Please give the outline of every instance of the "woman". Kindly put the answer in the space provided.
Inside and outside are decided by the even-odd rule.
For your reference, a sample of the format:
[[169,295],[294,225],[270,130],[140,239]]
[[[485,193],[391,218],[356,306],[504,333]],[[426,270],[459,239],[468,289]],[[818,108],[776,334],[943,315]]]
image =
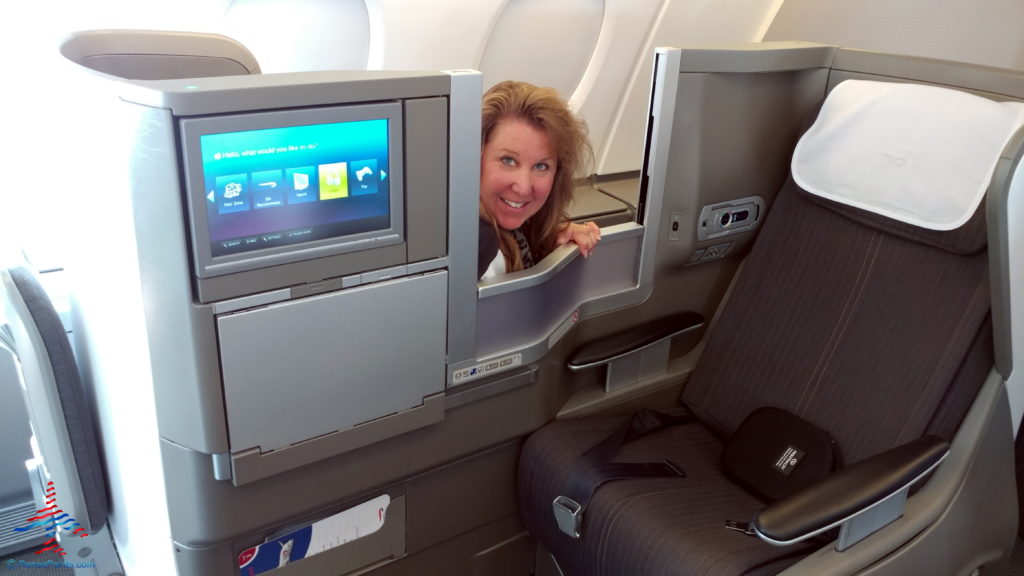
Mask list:
[[578,224],[569,222],[567,210],[574,188],[574,178],[591,152],[585,124],[575,116],[554,89],[535,86],[524,82],[505,81],[492,87],[483,97],[480,209],[481,218],[478,275],[485,277],[526,269],[537,263],[557,247],[571,241],[577,244],[582,255],[588,257],[600,239],[600,228],[592,222]]

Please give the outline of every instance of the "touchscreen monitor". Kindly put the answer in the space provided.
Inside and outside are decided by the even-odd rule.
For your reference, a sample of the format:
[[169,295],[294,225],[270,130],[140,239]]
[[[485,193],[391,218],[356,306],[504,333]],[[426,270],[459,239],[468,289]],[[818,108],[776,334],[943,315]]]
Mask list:
[[203,278],[403,242],[401,155],[401,106],[396,102],[371,104],[185,119],[181,121],[184,160],[197,276]]

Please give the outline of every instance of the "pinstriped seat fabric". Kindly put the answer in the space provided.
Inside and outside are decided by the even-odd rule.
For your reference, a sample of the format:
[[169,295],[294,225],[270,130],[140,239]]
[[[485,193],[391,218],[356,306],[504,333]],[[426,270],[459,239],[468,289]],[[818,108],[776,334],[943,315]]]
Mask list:
[[681,399],[695,418],[691,423],[666,428],[622,446],[616,462],[648,462],[669,459],[687,471],[686,478],[649,478],[616,480],[597,489],[584,517],[582,538],[574,539],[560,531],[552,514],[552,500],[559,496],[575,458],[618,428],[622,419],[600,418],[557,421],[527,438],[520,461],[519,489],[521,517],[531,534],[553,554],[565,574],[580,576],[644,575],[775,574],[822,545],[821,539],[781,548],[724,527],[725,519],[747,521],[766,505],[727,478],[721,466],[721,447],[749,413],[762,406],[778,406],[832,434],[847,465],[927,434],[951,439],[993,364],[984,204],[960,227],[947,231],[928,230],[807,193],[790,178],[778,195]]
[[755,407],[783,407],[833,434],[847,465],[929,432],[950,439],[992,365],[986,254],[984,250],[984,221],[979,213],[960,231],[959,254],[860,223],[800,193],[792,183],[782,190],[682,397],[697,422],[665,429],[624,446],[617,461],[673,461],[686,469],[687,478],[620,480],[598,489],[586,513],[583,538],[575,541],[559,531],[551,512],[551,502],[559,494],[574,458],[619,427],[619,419],[570,420],[552,423],[528,439],[521,458],[519,483],[521,514],[530,532],[552,551],[567,574],[594,576],[653,574],[773,574],[817,546],[776,547],[723,527],[726,519],[748,520],[765,504],[726,479],[720,463],[722,443]]

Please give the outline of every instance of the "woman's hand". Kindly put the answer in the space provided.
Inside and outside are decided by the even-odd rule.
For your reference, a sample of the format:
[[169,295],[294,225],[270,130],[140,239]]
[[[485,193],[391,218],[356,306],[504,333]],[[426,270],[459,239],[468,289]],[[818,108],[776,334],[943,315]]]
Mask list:
[[591,254],[601,237],[600,228],[593,222],[587,222],[582,224],[574,223],[570,223],[560,231],[556,244],[560,246],[571,241],[578,245],[581,254],[585,259]]

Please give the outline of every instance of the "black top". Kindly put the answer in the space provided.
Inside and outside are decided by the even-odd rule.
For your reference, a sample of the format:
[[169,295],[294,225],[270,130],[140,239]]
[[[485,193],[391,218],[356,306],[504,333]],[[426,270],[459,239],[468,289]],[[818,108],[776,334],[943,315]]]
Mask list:
[[[482,217],[479,221],[478,278],[481,278],[500,251],[498,237],[494,227]],[[512,234],[519,247],[523,269],[532,267],[535,263],[529,243],[521,229],[514,229]]]
[[490,222],[481,218],[479,222],[478,272],[478,279],[485,273],[491,263],[499,253],[499,247],[497,234]]

